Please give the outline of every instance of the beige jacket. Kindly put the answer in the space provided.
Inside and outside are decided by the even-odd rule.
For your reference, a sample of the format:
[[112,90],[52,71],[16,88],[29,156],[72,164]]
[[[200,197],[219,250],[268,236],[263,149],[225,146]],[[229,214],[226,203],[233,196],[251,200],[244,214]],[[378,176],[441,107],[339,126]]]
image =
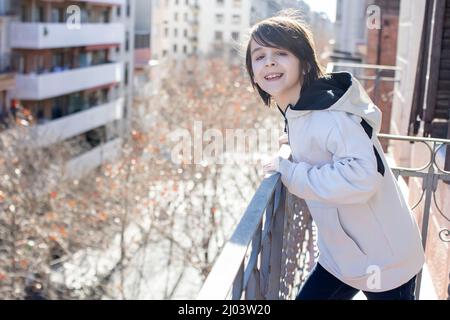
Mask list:
[[424,262],[424,254],[418,227],[410,209],[386,161],[376,134],[380,130],[381,112],[372,102],[358,81],[350,73],[342,72],[331,74],[316,81],[302,93],[299,101],[295,106],[289,105],[285,114],[293,162],[281,158],[279,169],[283,182],[290,192],[306,200],[318,230],[319,263],[332,274],[345,283],[358,289],[374,292],[386,291],[404,284],[420,271]]

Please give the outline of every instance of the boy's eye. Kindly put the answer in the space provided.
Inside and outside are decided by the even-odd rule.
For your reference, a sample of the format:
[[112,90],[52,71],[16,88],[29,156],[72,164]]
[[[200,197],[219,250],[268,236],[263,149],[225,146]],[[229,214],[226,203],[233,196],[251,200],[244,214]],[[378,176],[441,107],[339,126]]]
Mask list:
[[[275,53],[280,56],[285,56],[289,55],[285,52],[280,51],[280,52]],[[262,55],[255,58],[256,61],[263,59],[261,58],[264,58],[264,55]]]

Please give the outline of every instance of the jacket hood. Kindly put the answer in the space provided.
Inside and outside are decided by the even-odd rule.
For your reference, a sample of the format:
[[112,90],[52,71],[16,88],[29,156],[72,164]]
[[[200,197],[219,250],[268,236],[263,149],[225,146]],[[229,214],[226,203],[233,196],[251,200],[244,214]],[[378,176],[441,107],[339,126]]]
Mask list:
[[286,118],[301,116],[313,111],[320,110],[329,110],[344,111],[358,116],[365,120],[377,133],[380,131],[381,123],[381,111],[374,104],[358,80],[350,72],[337,72],[330,73],[314,81],[306,88],[302,90],[300,99],[294,106],[289,105],[286,111]]

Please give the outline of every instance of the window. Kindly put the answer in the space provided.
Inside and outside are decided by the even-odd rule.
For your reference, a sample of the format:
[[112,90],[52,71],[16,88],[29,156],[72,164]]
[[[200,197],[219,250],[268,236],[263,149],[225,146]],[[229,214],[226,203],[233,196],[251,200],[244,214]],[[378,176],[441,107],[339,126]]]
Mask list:
[[233,40],[238,41],[239,41],[239,32],[232,32],[232,33],[231,35]]
[[48,121],[47,117],[45,115],[45,108],[42,104],[41,102],[38,102],[36,106],[36,116],[38,120],[38,123],[43,123]]
[[178,30],[176,27],[174,30],[174,37],[178,37]]
[[164,29],[164,36],[167,37],[169,36],[169,29],[170,28],[166,27]]
[[218,41],[222,41],[223,39],[223,32],[221,31],[216,31],[215,34],[215,40]]
[[102,11],[102,21],[103,23],[107,23],[111,22],[109,20],[109,11],[106,9]]
[[173,46],[173,52],[176,53],[177,51],[177,46],[175,43]]
[[187,22],[188,20],[188,14],[186,13],[184,13],[184,21]]
[[79,53],[78,57],[79,61],[78,64],[79,62],[79,67],[86,67],[88,66],[87,55],[85,52],[81,52],[82,53]]
[[175,0],[175,5],[179,5],[179,0]]
[[68,97],[68,108],[67,110],[68,114],[72,114],[83,110],[83,100],[80,92],[75,93],[71,94]]
[[240,8],[242,3],[241,0],[233,0],[233,7],[238,8]]
[[101,90],[102,99],[103,103],[107,103],[108,101],[108,97],[109,89],[107,88],[105,88]]
[[188,36],[188,30],[186,29],[184,29],[184,37],[187,38]]
[[216,23],[220,23],[220,24],[224,22],[224,15],[222,14],[216,14]]
[[87,8],[81,8],[81,18],[80,16],[81,23],[88,23],[89,21],[89,15],[87,10],[85,9]]
[[38,22],[45,22],[44,19],[44,8],[41,4],[38,8]]
[[336,9],[336,21],[338,21],[338,22],[342,20],[342,0],[337,0]]
[[174,21],[178,21],[178,14],[176,11],[174,14]]
[[224,4],[224,0],[216,0],[216,4],[219,6],[223,6]]
[[238,14],[233,14],[232,19],[232,23],[235,24],[240,24],[241,22],[241,16]]
[[52,62],[53,72],[55,72],[62,71],[63,61],[63,53],[61,52],[55,52],[54,54],[53,52]]
[[58,97],[53,100],[52,113],[52,119],[56,119],[62,117],[63,115],[63,106],[65,105],[63,97]]
[[167,56],[168,53],[167,50],[163,50],[162,55],[163,57]]
[[28,7],[24,4],[22,4],[21,7],[20,13],[21,21],[24,22],[29,22],[29,16]]
[[187,47],[185,44],[183,47],[183,53],[185,53],[186,55],[187,51]]

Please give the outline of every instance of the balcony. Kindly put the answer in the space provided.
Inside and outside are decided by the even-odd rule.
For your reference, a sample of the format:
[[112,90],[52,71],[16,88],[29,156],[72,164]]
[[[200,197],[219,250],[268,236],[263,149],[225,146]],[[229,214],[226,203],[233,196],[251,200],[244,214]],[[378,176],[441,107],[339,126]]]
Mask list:
[[116,83],[121,81],[123,68],[122,63],[107,63],[104,64],[69,70],[44,74],[32,74],[22,75],[20,74],[16,76],[16,83],[15,98],[23,100],[41,100],[63,95],[73,92],[80,91],[112,83]]
[[117,23],[91,23],[81,24],[81,29],[69,29],[65,23],[32,23],[12,22],[10,26],[9,35],[11,42],[10,47],[16,49],[46,49],[68,47],[75,47],[95,45],[118,44],[124,43],[125,33],[123,24]]
[[32,136],[36,138],[34,140],[39,147],[44,147],[60,141],[62,141],[93,129],[122,118],[123,114],[124,101],[123,97],[118,99],[92,108],[55,120],[51,121],[45,124],[40,124],[33,128]]
[[[305,201],[291,194],[282,183],[280,174],[274,174],[262,181],[228,242],[226,243],[197,296],[198,300],[241,300],[267,299],[274,300],[282,299],[289,300],[294,299],[315,263],[315,259],[318,255],[316,243],[317,239],[317,231]],[[445,151],[449,149],[450,141],[446,139],[424,138],[384,134],[378,134],[382,144],[388,151],[386,158],[403,194],[410,202],[411,209],[417,220],[421,230],[422,244],[426,253],[426,263],[417,277],[416,292],[416,299],[437,299],[436,284],[445,283],[446,298],[450,299],[449,273],[445,262],[448,257],[448,244],[450,240],[450,232],[448,225],[450,218],[444,208],[447,187],[450,182],[450,171],[446,168]],[[328,72],[351,68],[363,83],[376,93],[382,82],[394,83],[399,81],[395,75],[397,68],[375,65],[336,64],[328,65]],[[421,161],[412,167],[399,167],[395,161],[395,152],[392,148],[397,142],[416,146],[420,152],[413,156]],[[358,70],[362,69],[375,70],[375,76]],[[361,292],[354,299],[363,299]],[[411,180],[409,186],[404,178]],[[441,256],[435,253],[440,252]]]
[[81,155],[70,160],[66,165],[66,173],[64,178],[71,179],[75,179],[81,177],[102,164],[107,161],[113,161],[119,154],[121,149],[122,141],[121,137],[107,142]]
[[16,15],[18,11],[19,5],[18,1],[12,0],[2,0],[0,4],[0,17],[5,16],[11,16]]
[[198,43],[198,37],[196,36],[192,36],[188,38],[191,42],[196,43]]
[[0,56],[0,91],[10,90],[14,88],[15,84],[15,74],[13,69],[11,65],[11,56],[8,54],[3,54],[1,55]]
[[196,2],[189,5],[190,10],[191,8],[191,13],[193,13],[196,17],[199,13],[200,7],[198,3]]
[[[314,264],[314,257],[317,257],[317,232],[305,201],[289,193],[281,181],[281,176],[277,173],[263,180],[254,195],[231,237],[225,245],[197,296],[198,300],[223,300],[227,299],[238,300],[276,300],[280,299],[291,300],[295,298],[298,291]],[[424,205],[421,224],[422,240],[425,249],[427,242],[449,242],[450,231],[445,228],[428,234],[429,215],[431,208],[431,199],[436,188],[426,181],[450,181],[450,171],[443,171],[437,161],[439,150],[450,144],[450,140],[378,134],[380,139],[391,141],[402,141],[410,143],[422,143],[427,145],[429,160],[427,164],[420,168],[409,168],[397,167],[392,158],[388,156],[394,176],[398,179],[401,190],[408,197],[408,187],[402,177],[416,177],[422,179],[424,195],[412,209],[416,208],[421,201]],[[426,264],[418,277],[416,289],[416,299],[436,299],[431,277]]]

